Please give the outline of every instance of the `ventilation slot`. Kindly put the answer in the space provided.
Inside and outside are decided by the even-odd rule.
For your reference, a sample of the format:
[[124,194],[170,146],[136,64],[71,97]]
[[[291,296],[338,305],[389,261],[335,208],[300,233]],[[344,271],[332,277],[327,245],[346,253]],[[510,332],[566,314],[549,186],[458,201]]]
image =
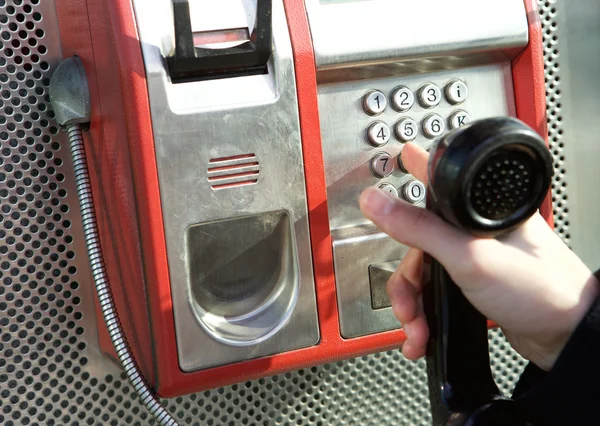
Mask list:
[[256,184],[258,180],[260,172],[260,166],[257,158],[255,154],[245,154],[243,155],[210,159],[208,167],[208,180],[213,190],[237,187],[248,185]]

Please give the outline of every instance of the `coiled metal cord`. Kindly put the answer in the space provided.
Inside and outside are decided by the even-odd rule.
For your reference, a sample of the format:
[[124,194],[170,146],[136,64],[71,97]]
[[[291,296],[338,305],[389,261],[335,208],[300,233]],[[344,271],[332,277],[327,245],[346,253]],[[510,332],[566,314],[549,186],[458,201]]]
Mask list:
[[130,349],[118,317],[111,291],[109,285],[98,232],[90,178],[86,160],[82,129],[80,125],[75,124],[67,126],[70,149],[72,154],[77,193],[81,212],[86,245],[96,291],[101,309],[110,337],[122,366],[128,378],[144,405],[161,426],[177,426],[177,422],[155,396],[143,377]]

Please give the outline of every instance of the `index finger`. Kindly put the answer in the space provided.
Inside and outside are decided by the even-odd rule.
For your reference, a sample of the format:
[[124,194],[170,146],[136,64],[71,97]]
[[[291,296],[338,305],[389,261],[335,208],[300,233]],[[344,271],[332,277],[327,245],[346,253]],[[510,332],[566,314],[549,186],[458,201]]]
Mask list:
[[427,184],[428,176],[427,170],[429,157],[429,153],[424,149],[414,143],[408,142],[403,146],[401,153],[401,160],[404,167],[409,173],[424,184]]

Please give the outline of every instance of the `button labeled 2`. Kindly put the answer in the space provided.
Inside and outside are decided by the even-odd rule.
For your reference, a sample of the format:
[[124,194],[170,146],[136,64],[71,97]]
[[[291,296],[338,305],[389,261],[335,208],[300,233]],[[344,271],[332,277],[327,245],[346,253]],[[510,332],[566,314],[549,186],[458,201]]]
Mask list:
[[386,153],[378,153],[371,159],[370,166],[371,171],[376,177],[380,178],[384,178],[388,176],[393,172],[394,168],[394,163],[392,158],[390,154]]

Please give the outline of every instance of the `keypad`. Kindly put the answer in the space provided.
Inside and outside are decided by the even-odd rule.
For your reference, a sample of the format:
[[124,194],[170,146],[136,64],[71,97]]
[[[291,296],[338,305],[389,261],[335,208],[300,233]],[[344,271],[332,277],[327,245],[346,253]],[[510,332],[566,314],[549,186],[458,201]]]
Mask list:
[[449,131],[471,123],[471,116],[468,111],[469,88],[466,80],[459,78],[449,78],[444,81],[425,79],[419,83],[403,84],[401,80],[394,86],[389,86],[384,90],[374,87],[364,92],[362,100],[362,108],[366,116],[373,117],[366,126],[364,140],[374,150],[369,163],[371,175],[381,180],[376,186],[409,202],[419,204],[425,199],[425,186],[410,176],[403,166],[398,150],[405,143],[414,141],[426,149],[430,148],[432,143]]

